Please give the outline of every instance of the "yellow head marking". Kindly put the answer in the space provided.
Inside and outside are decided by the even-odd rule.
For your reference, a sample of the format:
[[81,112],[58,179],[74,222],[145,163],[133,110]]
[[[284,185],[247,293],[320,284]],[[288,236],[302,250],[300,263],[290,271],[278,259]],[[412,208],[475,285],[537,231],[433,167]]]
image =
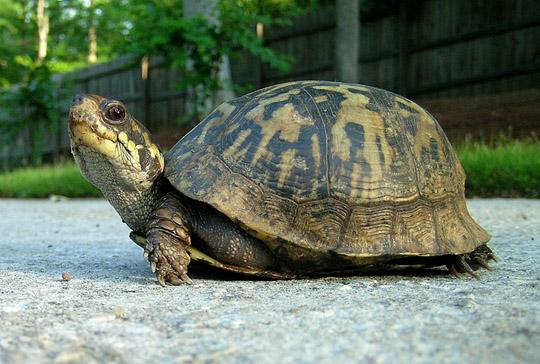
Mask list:
[[118,139],[122,144],[127,145],[128,141],[128,137],[126,133],[124,132],[120,132],[118,135]]
[[158,158],[163,169],[164,165],[164,159],[163,154],[158,146],[154,144],[150,144],[152,145],[148,146],[148,150],[150,151],[152,157],[157,158]]
[[126,147],[127,147],[127,149],[131,152],[135,151],[136,145],[133,141],[129,140]]
[[[164,167],[163,156],[158,146],[153,143],[150,135],[144,126],[131,117],[125,108],[120,102],[106,99],[96,95],[78,95],[73,102],[70,112],[70,121],[69,128],[73,153],[84,175],[95,184],[104,183],[106,177],[94,171],[105,169],[104,159],[114,169],[114,173],[109,173],[127,181],[132,181],[139,189],[152,183],[161,173]],[[102,156],[96,158],[96,151]],[[145,140],[141,142],[141,136]],[[117,118],[117,114],[122,116]],[[116,113],[120,110],[120,114]]]

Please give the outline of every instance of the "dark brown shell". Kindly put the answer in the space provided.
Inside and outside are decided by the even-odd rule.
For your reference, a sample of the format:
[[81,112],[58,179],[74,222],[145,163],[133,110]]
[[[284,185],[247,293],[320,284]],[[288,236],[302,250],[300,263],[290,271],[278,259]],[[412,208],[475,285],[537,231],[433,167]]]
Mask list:
[[421,107],[398,95],[372,87],[329,82],[307,81],[277,85],[257,91],[222,105],[181,140],[166,156],[166,176],[179,191],[191,198],[208,203],[269,245],[275,251],[282,249],[291,260],[296,255],[320,253],[314,260],[337,255],[350,257],[353,265],[373,257],[429,256],[468,253],[489,240],[489,235],[471,218],[465,205],[464,190],[465,175],[453,150],[437,121]]

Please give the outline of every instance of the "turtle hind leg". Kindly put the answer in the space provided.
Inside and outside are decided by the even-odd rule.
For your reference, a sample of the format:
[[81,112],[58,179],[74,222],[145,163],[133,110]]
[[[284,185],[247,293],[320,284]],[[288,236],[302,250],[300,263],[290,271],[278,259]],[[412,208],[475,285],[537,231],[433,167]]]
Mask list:
[[480,279],[479,275],[474,272],[482,268],[490,271],[494,271],[488,264],[490,260],[497,262],[499,260],[488,246],[484,244],[478,247],[471,253],[454,256],[451,262],[447,263],[448,270],[456,277],[460,278],[462,274],[468,274],[477,279]]

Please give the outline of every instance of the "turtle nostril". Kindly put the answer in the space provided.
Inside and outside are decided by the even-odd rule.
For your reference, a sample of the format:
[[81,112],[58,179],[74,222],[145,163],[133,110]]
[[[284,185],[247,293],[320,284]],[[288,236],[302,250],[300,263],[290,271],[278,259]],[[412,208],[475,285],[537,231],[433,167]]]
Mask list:
[[72,105],[78,105],[82,104],[84,100],[84,96],[82,95],[76,95],[73,100],[72,103]]

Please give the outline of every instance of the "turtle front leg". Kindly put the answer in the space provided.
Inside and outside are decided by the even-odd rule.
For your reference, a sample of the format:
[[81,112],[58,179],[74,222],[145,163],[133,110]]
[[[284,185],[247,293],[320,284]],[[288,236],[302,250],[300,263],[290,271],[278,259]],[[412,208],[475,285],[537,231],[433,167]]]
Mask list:
[[184,283],[193,284],[187,273],[187,268],[190,262],[190,257],[187,252],[187,248],[191,243],[191,239],[189,231],[182,217],[181,204],[175,194],[169,193],[161,199],[148,225],[144,255],[149,260],[152,269],[161,285],[165,286],[166,282],[176,286]]

